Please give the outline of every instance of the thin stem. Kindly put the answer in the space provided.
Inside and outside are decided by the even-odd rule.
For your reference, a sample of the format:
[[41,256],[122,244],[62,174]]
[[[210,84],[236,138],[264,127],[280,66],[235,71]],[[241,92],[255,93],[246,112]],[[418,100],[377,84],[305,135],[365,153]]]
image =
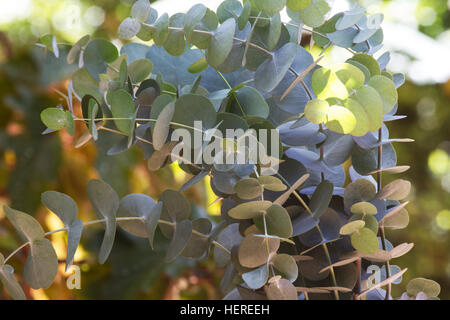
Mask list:
[[15,250],[4,260],[4,264],[6,264],[8,260],[9,260],[17,253],[22,249],[28,245],[30,243],[28,242],[27,242],[23,244]]
[[360,258],[355,261],[355,265],[357,273],[357,281],[354,290],[353,295],[354,300],[358,294],[359,295],[361,292],[361,258]]
[[[205,133],[203,130],[197,128],[182,124],[174,122],[169,122],[170,125],[177,126],[183,128],[189,129],[200,132]],[[129,118],[96,118],[95,121],[126,121],[126,120],[130,121],[133,119]],[[151,122],[156,123],[157,119],[138,118],[134,120],[136,121],[143,122]],[[77,118],[73,120],[80,121],[90,121],[90,119],[81,118]]]
[[[293,194],[299,201],[308,213],[309,215],[313,217],[313,214],[311,210],[301,197],[297,192],[298,191],[294,191]],[[322,247],[325,255],[330,266],[332,265],[331,257],[330,256],[327,245],[328,244],[324,243],[323,242]],[[330,267],[330,273],[334,287],[338,287],[335,274],[334,269],[333,267]],[[315,228],[319,234],[322,242],[325,239],[319,225],[316,225]],[[278,172],[277,175],[287,186],[291,188],[292,187],[288,181],[281,175]],[[333,290],[334,294],[336,300],[339,300],[339,293],[337,290]]]
[[[382,156],[383,152],[382,145],[379,145],[377,151],[378,151],[377,180],[377,192],[380,192],[382,188],[382,174],[381,170],[382,166]],[[386,239],[384,230],[384,226],[380,225],[379,230],[382,247],[383,250],[386,250]],[[389,261],[386,261],[385,265],[386,271],[386,278],[390,278],[391,274],[390,273],[390,265]],[[385,300],[389,300],[392,285],[389,283],[386,288],[386,291]],[[380,128],[378,132],[378,142],[382,142],[382,129]]]
[[[168,155],[188,164],[200,170],[204,170],[204,169],[196,164],[191,162],[184,158],[174,153],[170,152]],[[97,130],[101,130],[105,131],[124,136],[128,136],[128,135],[122,132],[112,129],[104,127],[101,127]],[[153,145],[153,143],[147,140],[140,137],[136,137],[137,140],[143,143],[150,144],[148,145]]]
[[245,46],[243,55],[242,66],[244,67],[247,63],[247,54],[249,46],[250,46],[254,30],[261,15],[261,11],[260,11],[257,16],[255,21],[252,27],[251,28],[248,38],[245,42]]
[[[27,246],[30,245],[30,241],[24,243],[15,250],[4,260],[4,265],[16,254],[21,250]],[[117,217],[116,220],[117,222],[126,221],[143,221],[146,219],[142,217]],[[100,219],[96,220],[90,221],[82,223],[84,227],[100,223],[106,222],[106,219]],[[216,241],[211,241],[211,244],[218,247],[226,253],[232,255],[230,251],[222,245]],[[55,230],[45,233],[44,236],[48,236],[59,232],[68,231],[67,227]],[[192,230],[192,234],[194,234],[205,239],[209,239],[208,235],[206,235],[195,230]],[[169,221],[163,220],[158,220],[158,224],[163,224],[174,227],[175,223]]]
[[[269,51],[255,44],[249,43],[249,47],[250,46],[272,57],[272,53]],[[204,34],[205,35],[214,36],[214,33],[209,31],[199,30],[192,30],[192,33]],[[168,27],[168,31],[169,30],[184,32],[184,28],[176,27]],[[143,25],[150,28],[154,30],[156,30],[156,28],[152,25],[147,24],[142,22],[142,26]],[[240,42],[246,42],[246,40],[238,39],[240,38],[233,37],[233,40]]]
[[[243,116],[245,117],[246,115],[244,111],[242,106],[236,96],[235,92],[232,92],[232,96],[233,98],[236,102]],[[227,80],[220,71],[216,70],[216,71],[218,74],[222,79],[230,90],[232,90],[233,89]]]

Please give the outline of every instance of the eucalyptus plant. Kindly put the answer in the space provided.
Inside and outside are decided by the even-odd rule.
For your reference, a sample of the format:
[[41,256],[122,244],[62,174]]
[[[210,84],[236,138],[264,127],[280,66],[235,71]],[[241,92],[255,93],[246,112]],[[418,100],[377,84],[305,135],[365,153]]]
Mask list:
[[[131,15],[119,25],[118,34],[122,39],[140,38],[141,43],[126,42],[119,51],[110,41],[85,36],[73,46],[67,56],[67,63],[77,66],[68,87],[67,105],[45,109],[40,117],[48,128],[45,133],[66,129],[73,136],[76,122],[85,123],[86,129],[77,142],[77,148],[107,132],[123,137],[108,153],[117,154],[136,146],[142,150],[150,170],[155,171],[172,163],[176,148],[190,143],[170,140],[170,134],[180,128],[210,136],[203,147],[211,143],[211,132],[224,132],[228,129],[265,129],[271,131],[271,139],[282,146],[276,157],[278,170],[268,170],[262,163],[249,161],[237,164],[180,162],[180,167],[193,177],[179,190],[165,190],[157,201],[144,194],[130,194],[121,199],[108,184],[100,180],[89,181],[87,193],[99,220],[84,222],[77,218],[78,208],[70,196],[54,191],[42,193],[42,203],[63,221],[65,228],[45,233],[34,217],[5,206],[4,213],[26,242],[6,258],[0,254],[0,279],[12,298],[26,298],[8,262],[21,248],[30,247],[23,278],[34,289],[50,287],[57,273],[58,258],[47,236],[57,232],[68,232],[66,267],[70,266],[85,227],[100,222],[106,227],[98,258],[99,263],[104,263],[112,250],[117,226],[138,237],[147,238],[152,249],[157,228],[170,240],[165,261],[170,262],[180,255],[195,259],[203,259],[212,255],[217,265],[225,270],[220,286],[226,299],[392,299],[391,286],[399,283],[406,270],[394,265],[392,261],[411,251],[413,243],[391,244],[386,238],[385,229],[403,229],[408,225],[407,198],[412,184],[401,178],[383,186],[382,176],[405,172],[410,166],[398,165],[393,144],[413,141],[409,139],[390,138],[386,123],[405,118],[398,114],[398,88],[404,83],[404,76],[386,71],[390,53],[378,54],[383,45],[382,14],[367,15],[365,9],[358,6],[328,18],[329,4],[323,0],[225,0],[215,12],[198,3],[185,13],[159,15],[147,0],[137,0],[132,7]],[[208,218],[190,219],[192,207],[182,192],[207,177],[221,204],[221,222],[214,225]],[[435,281],[419,278],[410,282],[402,299],[435,299],[441,290]],[[348,52],[348,60],[326,67],[320,64],[330,47],[340,47]],[[59,51],[55,36],[41,40],[43,47],[58,57]],[[311,36],[310,44],[323,49],[315,57],[302,44],[304,35]],[[81,101],[83,118],[75,116],[72,95]],[[380,280],[374,284],[370,270],[379,267]],[[285,8],[291,21],[282,22],[280,12]],[[222,143],[224,152],[232,154],[236,151]]]

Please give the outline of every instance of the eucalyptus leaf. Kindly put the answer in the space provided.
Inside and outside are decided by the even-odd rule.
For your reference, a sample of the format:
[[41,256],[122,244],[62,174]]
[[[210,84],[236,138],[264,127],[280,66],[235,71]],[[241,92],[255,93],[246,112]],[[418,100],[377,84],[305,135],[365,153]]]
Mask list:
[[309,204],[310,208],[313,213],[314,218],[319,219],[328,207],[330,203],[332,197],[333,191],[333,185],[330,181],[324,180],[319,184],[314,193]]
[[41,226],[38,221],[31,216],[27,214],[20,211],[9,208],[8,206],[4,205],[3,208],[5,214],[8,219],[14,227],[19,233],[22,238],[28,240],[29,242],[37,240],[42,240],[44,237],[44,232]]
[[153,69],[153,65],[151,61],[147,59],[139,59],[130,63],[128,67],[128,72],[131,79],[133,83],[140,83],[146,79],[151,73]]
[[257,237],[251,233],[245,237],[242,241],[239,247],[239,261],[242,266],[249,268],[255,268],[267,263],[269,258],[269,254],[275,252],[278,248],[280,244],[280,240],[272,238],[267,238]]
[[137,0],[133,5],[131,9],[131,16],[137,20],[141,22],[145,22],[149,16],[151,7],[150,4],[149,0]]
[[128,39],[132,38],[138,34],[141,29],[141,24],[136,19],[129,17],[124,20],[121,23],[118,30],[118,34],[119,38],[124,39]]
[[266,284],[268,277],[268,265],[264,265],[260,267],[249,272],[242,274],[242,278],[249,288],[255,290],[260,288]]
[[279,205],[275,204],[269,207],[264,215],[254,218],[255,224],[261,232],[265,232],[265,227],[266,225],[268,235],[275,235],[281,238],[285,238],[287,239],[291,237],[293,232],[293,229],[290,217],[286,209]]
[[68,239],[66,261],[66,271],[71,266],[75,253],[80,241],[83,228],[83,222],[79,219],[77,219],[78,211],[78,207],[72,198],[62,193],[54,191],[46,191],[41,196],[42,203],[59,217],[62,221],[67,229],[68,235]]
[[48,239],[43,238],[30,241],[30,251],[27,258],[24,269],[24,276],[25,280],[33,289],[48,288],[53,282],[57,274],[58,268],[58,259],[54,249],[51,243]]
[[267,295],[270,300],[297,300],[297,295],[298,297],[297,291],[293,284],[289,281],[285,279],[282,279],[270,284],[267,291]]
[[325,20],[325,15],[329,12],[330,8],[328,4],[325,0],[311,0],[309,6],[302,10],[298,14],[299,18],[307,25],[311,27],[316,27],[321,25]]
[[298,276],[298,268],[297,263],[293,257],[287,254],[277,254],[270,262],[270,263],[274,268],[277,274],[288,280],[293,283],[297,278]]
[[367,228],[363,228],[354,232],[351,236],[351,241],[354,248],[360,252],[364,254],[371,254],[377,251],[379,248],[378,240],[374,232]]
[[257,179],[253,178],[249,178],[249,179],[240,180],[234,187],[234,189],[239,197],[240,198],[244,200],[250,200],[254,199],[262,195],[264,189],[263,187]]
[[251,219],[263,215],[265,211],[273,204],[269,201],[253,201],[251,202],[247,202],[239,205],[229,211],[228,214],[231,217],[237,219]]
[[425,293],[427,297],[437,297],[439,294],[441,290],[440,285],[436,282],[435,281],[423,278],[415,278],[409,282],[406,288],[407,293],[410,295],[415,297],[415,296],[421,292]]
[[24,292],[18,281],[16,279],[13,274],[14,272],[14,268],[9,265],[5,265],[1,264],[0,267],[0,280],[8,293],[9,293],[14,300],[26,300],[26,297]]
[[115,91],[109,91],[107,97],[108,102],[111,106],[111,110],[113,117],[119,119],[114,121],[119,130],[124,133],[128,135],[131,130],[132,125],[131,121],[133,115],[135,111],[135,107],[133,99],[129,93],[122,89]]
[[170,123],[172,119],[175,112],[175,104],[176,103],[172,102],[166,105],[159,115],[154,127],[152,140],[155,150],[159,150],[163,147],[167,140],[170,128]]
[[44,110],[43,110],[41,114],[41,119],[42,121],[47,127],[48,128],[52,130],[60,130],[66,127],[67,123],[67,120],[66,115],[64,111],[58,108],[48,108]]
[[91,180],[88,184],[87,189],[88,195],[94,209],[99,218],[104,219],[106,228],[98,259],[99,263],[102,264],[106,261],[112,249],[114,242],[116,230],[116,214],[119,208],[119,199],[117,193],[106,182],[99,180]]
[[214,33],[210,41],[207,58],[209,64],[214,67],[217,67],[223,63],[226,59],[230,52],[232,48],[235,31],[236,24],[234,19],[230,18],[223,23]]
[[180,222],[175,223],[173,237],[168,247],[165,259],[166,262],[170,262],[174,260],[179,255],[180,255],[184,248],[185,248],[192,233],[192,222],[189,220],[185,220]]
[[399,179],[392,182],[385,186],[377,196],[377,197],[381,199],[394,200],[402,200],[408,196],[410,192],[411,188],[411,183],[408,181],[400,179]]
[[273,176],[262,176],[258,177],[258,179],[259,183],[264,187],[264,189],[276,192],[281,192],[286,190],[287,186],[279,179]]
[[295,58],[299,49],[297,45],[293,43],[288,43],[273,53],[272,56],[265,60],[258,68],[255,73],[255,87],[264,92],[269,92],[276,88],[280,82],[281,82]]
[[114,62],[118,57],[118,51],[116,47],[110,42],[106,40],[102,39],[96,39],[89,42],[84,52],[84,63],[85,67],[89,73],[94,79],[99,80],[99,75],[106,72],[108,67],[108,64]]

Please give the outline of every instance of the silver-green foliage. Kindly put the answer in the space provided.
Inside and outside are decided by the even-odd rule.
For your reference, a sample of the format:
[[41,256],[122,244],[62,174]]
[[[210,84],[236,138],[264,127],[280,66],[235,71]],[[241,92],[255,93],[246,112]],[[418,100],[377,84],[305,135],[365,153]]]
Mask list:
[[[68,129],[73,135],[74,121],[87,123],[87,130],[78,146],[107,131],[122,135],[123,139],[109,151],[110,155],[123,152],[136,145],[142,149],[151,171],[170,164],[170,153],[177,144],[168,140],[171,130],[180,126],[193,130],[193,122],[201,119],[204,129],[276,129],[282,144],[279,172],[271,176],[261,175],[260,165],[181,165],[182,169],[193,176],[180,190],[184,191],[209,175],[212,188],[222,200],[222,223],[214,227],[207,219],[190,220],[191,206],[180,191],[166,190],[157,201],[145,195],[132,194],[120,200],[114,190],[103,181],[95,180],[88,184],[88,194],[94,209],[106,229],[98,260],[104,264],[112,248],[117,225],[134,235],[148,239],[152,247],[157,227],[170,241],[166,261],[171,262],[179,255],[201,259],[212,254],[218,265],[226,270],[220,287],[228,298],[315,299],[332,297],[338,299],[378,299],[383,295],[389,296],[392,283],[397,283],[405,270],[390,265],[390,260],[406,254],[413,244],[401,244],[395,247],[385,238],[384,229],[402,229],[408,225],[408,214],[405,207],[411,183],[398,179],[383,188],[381,176],[406,171],[408,166],[398,166],[393,143],[412,140],[390,138],[386,123],[403,117],[397,115],[397,88],[403,84],[404,76],[386,71],[389,52],[375,58],[383,44],[382,15],[367,16],[364,9],[359,7],[328,17],[329,7],[325,0],[224,0],[216,13],[201,4],[171,17],[166,14],[159,15],[147,0],[138,0],[119,28],[118,36],[127,40],[136,36],[150,45],[128,42],[119,51],[107,40],[83,38],[70,51],[67,63],[78,63],[79,68],[72,77],[73,89],[82,102],[83,119],[59,108],[46,109],[42,114],[42,121],[52,130]],[[48,287],[56,275],[56,256],[37,221],[30,216],[5,207],[7,216],[31,247],[24,278],[33,288]],[[42,202],[61,218],[69,235],[66,262],[70,266],[84,226],[77,217],[77,207],[71,198],[56,192],[47,192],[42,195]],[[304,35],[310,35],[319,47],[339,46],[347,49],[352,55],[347,61],[326,68],[300,44]],[[386,267],[382,284],[387,290],[376,287],[365,289],[356,285],[368,276],[364,268],[372,264]],[[0,255],[0,278],[14,299],[24,297],[4,258]],[[419,279],[408,287],[408,294],[435,297],[439,293],[434,284]],[[280,11],[286,6],[291,22],[281,23]]]

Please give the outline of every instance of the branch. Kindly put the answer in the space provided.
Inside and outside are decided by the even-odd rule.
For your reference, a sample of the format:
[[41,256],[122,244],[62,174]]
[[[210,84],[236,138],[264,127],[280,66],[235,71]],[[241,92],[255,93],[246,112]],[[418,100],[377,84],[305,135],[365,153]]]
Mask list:
[[[4,261],[5,265],[16,253],[30,244],[30,242],[25,242],[19,247],[10,254]],[[119,222],[122,221],[144,221],[146,218],[138,217],[119,217],[115,220]],[[216,241],[211,241],[211,244],[221,249],[227,254],[231,256],[231,252],[226,248],[222,245]],[[90,221],[83,223],[83,227],[101,223],[106,222],[106,219],[101,219]],[[59,232],[68,231],[67,227],[55,230],[45,233],[44,236],[48,236]],[[169,221],[163,220],[158,220],[158,224],[162,224],[170,226],[175,228],[175,224]],[[192,230],[192,234],[194,234],[205,239],[209,239],[209,236],[199,232],[195,230]]]

